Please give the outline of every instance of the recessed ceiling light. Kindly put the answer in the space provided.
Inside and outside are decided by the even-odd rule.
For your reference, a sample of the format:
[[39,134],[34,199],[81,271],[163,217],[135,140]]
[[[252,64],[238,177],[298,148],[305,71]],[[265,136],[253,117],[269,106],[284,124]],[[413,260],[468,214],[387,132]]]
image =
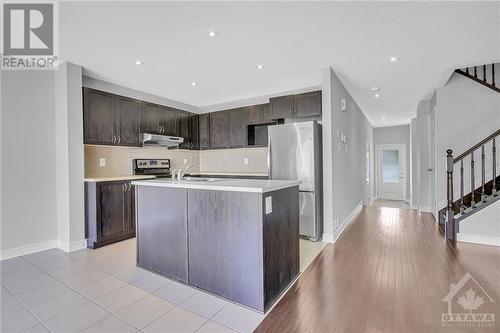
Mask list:
[[144,63],[145,62],[140,60],[136,60],[133,62],[137,65],[143,65]]
[[191,82],[192,87],[193,86],[197,86],[198,84],[199,83],[192,81],[194,82]]
[[374,95],[375,98],[379,98],[380,97],[380,93],[379,95],[378,93]]
[[386,118],[386,116],[382,116],[382,119],[385,120]]
[[389,59],[389,61],[393,63],[398,61],[399,59],[399,57],[395,56],[391,56]]
[[369,89],[374,92],[375,92],[379,91],[379,87],[377,86],[373,86]]
[[217,37],[219,35],[218,32],[214,31],[209,31],[208,34],[209,37],[214,38],[212,37]]
[[264,66],[260,64],[255,67],[260,70],[265,68],[264,67]]

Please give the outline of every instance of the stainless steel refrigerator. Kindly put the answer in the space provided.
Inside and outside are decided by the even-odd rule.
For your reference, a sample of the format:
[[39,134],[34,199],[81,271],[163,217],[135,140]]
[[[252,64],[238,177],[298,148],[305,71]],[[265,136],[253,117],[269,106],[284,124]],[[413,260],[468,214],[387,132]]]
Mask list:
[[316,121],[308,121],[278,125],[268,126],[268,158],[269,178],[279,180],[300,180],[299,190],[300,234],[314,240],[321,238],[323,221],[322,188],[322,160],[321,127]]

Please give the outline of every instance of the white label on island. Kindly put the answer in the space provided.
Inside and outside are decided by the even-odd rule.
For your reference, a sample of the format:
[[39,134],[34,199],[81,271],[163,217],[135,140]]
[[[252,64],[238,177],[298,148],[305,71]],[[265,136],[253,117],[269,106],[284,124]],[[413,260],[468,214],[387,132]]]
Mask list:
[[265,214],[269,214],[272,213],[272,196],[267,196],[265,200]]

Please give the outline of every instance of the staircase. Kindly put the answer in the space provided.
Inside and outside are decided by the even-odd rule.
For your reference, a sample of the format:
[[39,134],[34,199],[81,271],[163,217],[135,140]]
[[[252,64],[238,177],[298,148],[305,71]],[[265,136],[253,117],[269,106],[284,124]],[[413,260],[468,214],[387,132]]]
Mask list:
[[500,70],[500,64],[491,64],[478,66],[468,67],[460,69],[456,69],[455,72],[473,80],[474,81],[483,85],[495,91],[500,93],[500,84],[498,87],[495,78],[495,70]]
[[[500,129],[499,129],[483,140],[458,156],[454,158],[452,149],[447,150],[447,207],[443,208],[439,213],[439,222],[445,224],[445,234],[448,240],[455,240],[459,231],[459,222],[465,218],[473,214],[500,199],[500,176],[497,176],[497,170],[498,166],[496,156],[496,139],[500,134]],[[460,194],[458,199],[454,202],[454,192],[453,188],[455,175],[453,170],[458,170],[459,184]],[[491,175],[487,176],[485,162],[487,154],[491,154]],[[470,182],[470,187],[472,191],[468,193],[464,193],[464,180],[468,178]],[[479,169],[480,179],[480,184],[476,185],[476,170]],[[466,165],[471,174],[466,175],[464,171]]]

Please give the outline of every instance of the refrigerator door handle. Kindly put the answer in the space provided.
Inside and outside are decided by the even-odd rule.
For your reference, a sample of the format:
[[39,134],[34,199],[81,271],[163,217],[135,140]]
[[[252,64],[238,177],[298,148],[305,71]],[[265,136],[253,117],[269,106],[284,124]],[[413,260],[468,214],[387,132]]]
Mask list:
[[268,179],[272,179],[272,141],[270,140],[268,140],[268,155],[267,159],[268,169]]

